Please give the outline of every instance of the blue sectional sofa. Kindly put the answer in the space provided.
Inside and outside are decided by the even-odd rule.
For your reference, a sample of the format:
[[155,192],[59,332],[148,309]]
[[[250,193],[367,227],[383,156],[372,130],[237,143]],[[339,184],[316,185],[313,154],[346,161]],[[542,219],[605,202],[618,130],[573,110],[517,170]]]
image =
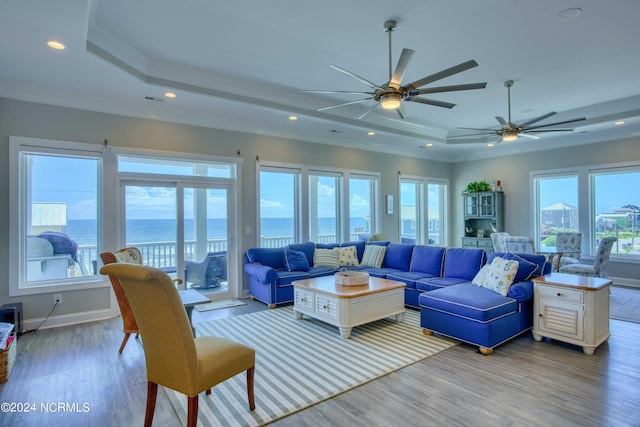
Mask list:
[[497,257],[519,261],[518,268],[513,283],[509,288],[506,296],[492,290],[470,283],[466,283],[422,293],[419,298],[421,321],[425,334],[438,333],[478,346],[481,353],[487,355],[493,353],[493,348],[530,329],[533,322],[533,288],[532,277],[550,273],[551,267],[544,255],[501,253],[492,253],[488,261],[489,265]]
[[[292,282],[301,279],[331,275],[340,269],[361,270],[368,272],[371,276],[391,279],[403,282],[407,285],[405,289],[405,305],[419,309],[418,296],[423,292],[462,283],[470,282],[487,260],[486,252],[482,249],[464,248],[454,248],[446,249],[442,247],[392,243],[388,242],[349,242],[338,244],[317,244],[307,242],[292,244],[285,248],[253,248],[246,251],[244,270],[247,276],[250,296],[267,304],[271,308],[281,304],[292,303],[294,298]],[[381,267],[343,266],[336,268],[315,266],[313,262],[315,249],[331,249],[337,247],[355,246],[359,262],[361,264],[366,245],[381,245],[387,247]],[[309,267],[306,271],[287,271],[284,254],[286,248],[304,253]]]

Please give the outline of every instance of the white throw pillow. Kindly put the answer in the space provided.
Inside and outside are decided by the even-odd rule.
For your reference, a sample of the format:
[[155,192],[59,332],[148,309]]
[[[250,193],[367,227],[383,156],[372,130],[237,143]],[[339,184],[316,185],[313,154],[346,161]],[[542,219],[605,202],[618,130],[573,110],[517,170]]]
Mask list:
[[483,287],[499,293],[504,296],[507,296],[508,291],[514,280],[518,269],[519,261],[511,260],[507,260],[500,257],[495,257],[490,265],[486,275],[481,285]]
[[357,266],[359,265],[356,248],[355,246],[347,246],[341,247],[336,248],[338,256],[338,262],[339,266]]
[[477,285],[481,287],[486,277],[488,271],[490,267],[490,264],[485,264],[479,271],[474,278],[473,277],[472,283]]
[[366,245],[361,264],[359,265],[364,266],[377,268],[381,268],[385,253],[386,253],[386,246],[378,245]]
[[316,248],[314,251],[314,255],[313,259],[314,267],[327,267],[338,268],[338,254],[335,248],[333,249],[326,249]]

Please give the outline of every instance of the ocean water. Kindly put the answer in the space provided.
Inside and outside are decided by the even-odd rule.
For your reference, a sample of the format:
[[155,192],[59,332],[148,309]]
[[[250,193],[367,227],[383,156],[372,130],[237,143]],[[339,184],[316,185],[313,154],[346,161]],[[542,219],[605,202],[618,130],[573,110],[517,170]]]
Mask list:
[[[126,226],[127,234],[127,241],[131,243],[162,242],[175,240],[176,221],[168,219],[140,220],[127,220]],[[96,222],[92,220],[69,220],[63,231],[80,245],[95,245],[96,227]],[[294,232],[294,225],[292,220],[287,218],[264,218],[261,222],[261,236],[265,237],[282,236],[292,236]],[[208,240],[217,239],[224,239],[226,235],[226,219],[208,219]],[[318,234],[335,234],[335,218],[318,218]],[[185,241],[194,240],[193,220],[185,220]],[[366,229],[366,221],[362,218],[351,218],[350,225],[352,232],[356,228]]]

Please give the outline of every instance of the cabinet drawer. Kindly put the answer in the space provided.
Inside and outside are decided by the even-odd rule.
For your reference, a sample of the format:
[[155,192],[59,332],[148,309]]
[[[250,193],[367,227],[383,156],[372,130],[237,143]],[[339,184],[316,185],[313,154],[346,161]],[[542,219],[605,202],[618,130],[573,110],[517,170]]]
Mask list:
[[313,309],[314,293],[299,289],[295,289],[295,303],[296,307],[306,308],[312,311]]
[[462,246],[465,247],[477,247],[478,245],[478,239],[476,238],[466,238],[466,237],[462,239]]
[[577,303],[584,304],[584,291],[581,290],[569,289],[561,287],[547,286],[538,286],[538,292],[541,298],[546,298],[553,299],[559,301],[564,301]]
[[329,317],[337,318],[337,298],[328,297],[323,295],[316,295],[315,304],[315,312]]
[[493,248],[493,243],[491,239],[478,239],[478,247],[483,248]]

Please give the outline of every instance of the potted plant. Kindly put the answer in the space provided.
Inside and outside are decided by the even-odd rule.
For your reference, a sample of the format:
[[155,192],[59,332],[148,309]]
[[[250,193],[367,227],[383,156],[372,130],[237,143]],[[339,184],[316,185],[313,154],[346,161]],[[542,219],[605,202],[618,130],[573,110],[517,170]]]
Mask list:
[[465,193],[487,192],[491,191],[491,187],[488,182],[484,181],[474,181],[469,183],[466,188],[464,192]]

